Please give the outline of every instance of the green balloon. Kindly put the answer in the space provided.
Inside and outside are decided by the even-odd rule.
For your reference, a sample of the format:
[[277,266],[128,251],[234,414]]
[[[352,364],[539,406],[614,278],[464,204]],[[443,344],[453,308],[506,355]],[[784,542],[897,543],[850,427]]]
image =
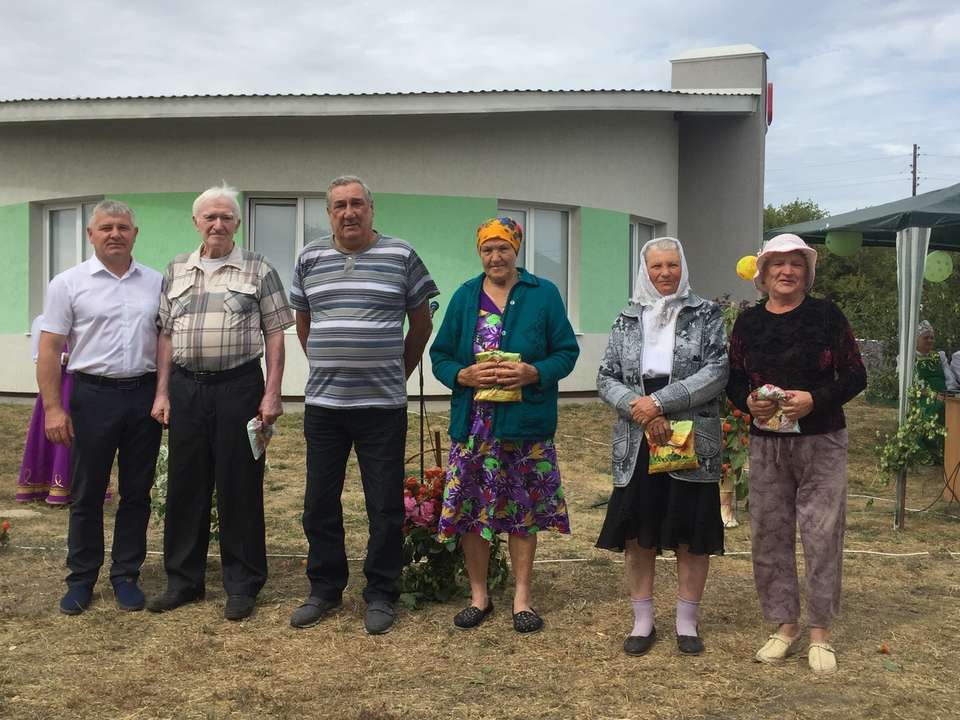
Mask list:
[[862,233],[853,231],[831,231],[827,233],[825,243],[830,252],[842,257],[851,257],[856,254],[863,244],[863,238]]
[[942,282],[949,278],[953,271],[953,261],[950,255],[946,251],[938,250],[927,255],[924,270],[924,278],[930,282]]

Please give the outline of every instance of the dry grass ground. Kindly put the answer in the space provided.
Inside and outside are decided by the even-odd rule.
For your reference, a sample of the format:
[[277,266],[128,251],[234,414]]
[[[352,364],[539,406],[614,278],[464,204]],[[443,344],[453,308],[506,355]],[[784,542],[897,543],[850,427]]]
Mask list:
[[[747,553],[751,545],[748,522],[727,533],[727,556],[713,560],[701,617],[708,652],[697,658],[678,657],[672,630],[676,580],[673,560],[659,561],[656,597],[662,639],[644,659],[624,657],[620,645],[631,624],[618,557],[593,549],[609,487],[607,442],[611,416],[601,405],[564,406],[558,443],[574,535],[542,537],[535,580],[537,606],[548,624],[541,634],[519,638],[509,626],[510,589],[494,597],[497,609],[490,622],[470,633],[455,632],[450,620],[460,603],[401,613],[393,633],[371,638],[362,631],[361,563],[353,560],[344,610],[313,629],[297,632],[288,626],[288,616],[307,590],[300,558],[306,549],[299,523],[303,481],[301,416],[287,415],[270,454],[272,469],[267,478],[267,534],[271,576],[252,619],[238,624],[225,621],[218,560],[209,560],[208,600],[162,616],[117,611],[105,578],[88,612],[74,618],[56,611],[63,584],[67,511],[35,505],[36,516],[12,519],[11,544],[0,551],[0,718],[347,718],[371,720],[402,718],[946,718],[960,715],[960,692],[957,688],[960,581],[960,525],[957,505],[935,507],[941,515],[911,513],[904,532],[892,531],[891,489],[876,482],[872,449],[874,430],[893,425],[893,413],[857,403],[851,407],[851,494],[884,497],[883,501],[851,496],[847,549],[927,555],[891,556],[849,553],[846,557],[843,613],[834,630],[841,671],[831,678],[812,678],[803,655],[780,668],[750,662],[769,630],[760,619]],[[29,406],[0,404],[0,511],[11,509]],[[344,499],[349,557],[363,556],[366,530],[356,464],[352,462]],[[160,528],[151,527],[143,585],[149,595],[163,588]],[[912,475],[908,506],[925,507],[939,490],[933,471]],[[411,453],[419,440],[411,422]],[[882,641],[889,645],[890,656],[877,652]]]

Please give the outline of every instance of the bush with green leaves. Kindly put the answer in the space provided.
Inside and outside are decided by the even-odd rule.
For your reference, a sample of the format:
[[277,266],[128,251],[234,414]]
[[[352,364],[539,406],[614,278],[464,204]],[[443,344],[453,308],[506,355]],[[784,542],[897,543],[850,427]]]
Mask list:
[[[154,483],[151,496],[151,516],[156,524],[162,526],[165,518],[167,498],[169,449],[167,445],[161,445],[159,451],[156,467]],[[219,521],[216,490],[214,491],[211,504],[210,541],[219,541]]]
[[885,434],[878,432],[876,449],[878,458],[877,467],[887,481],[901,470],[908,470],[920,464],[934,464],[937,459],[931,450],[947,432],[935,413],[929,413],[929,406],[937,401],[937,394],[921,381],[917,381],[908,392],[908,408],[905,420],[894,433]]

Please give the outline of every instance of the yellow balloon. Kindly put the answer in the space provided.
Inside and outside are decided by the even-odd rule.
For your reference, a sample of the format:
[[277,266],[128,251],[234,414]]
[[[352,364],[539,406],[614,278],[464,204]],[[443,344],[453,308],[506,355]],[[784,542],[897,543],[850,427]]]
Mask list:
[[753,255],[749,255],[741,258],[737,263],[736,268],[736,272],[739,277],[744,280],[752,280],[756,274],[757,262],[757,257]]

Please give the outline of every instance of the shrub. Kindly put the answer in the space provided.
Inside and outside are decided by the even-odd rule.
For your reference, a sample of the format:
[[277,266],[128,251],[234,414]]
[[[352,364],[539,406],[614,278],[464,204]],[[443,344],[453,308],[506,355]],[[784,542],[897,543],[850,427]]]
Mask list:
[[[454,541],[442,543],[436,539],[444,491],[444,470],[438,466],[426,470],[423,481],[413,477],[406,478],[404,492],[405,516],[402,528],[403,540],[404,568],[399,582],[400,602],[413,610],[424,602],[445,602],[461,592],[466,575],[463,552],[459,538]],[[488,588],[493,589],[503,584],[507,575],[507,566],[499,538],[495,535],[491,545],[488,572]]]

